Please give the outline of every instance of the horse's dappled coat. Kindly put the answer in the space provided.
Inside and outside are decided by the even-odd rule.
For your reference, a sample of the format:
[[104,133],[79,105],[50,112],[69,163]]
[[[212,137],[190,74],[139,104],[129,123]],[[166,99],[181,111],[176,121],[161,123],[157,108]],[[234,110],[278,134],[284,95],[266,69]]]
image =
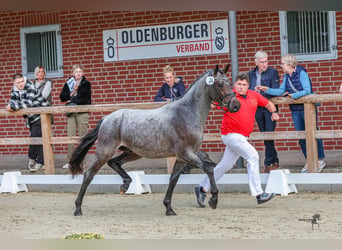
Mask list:
[[[75,215],[82,215],[81,204],[87,188],[94,176],[102,166],[106,163],[123,178],[123,184],[120,188],[123,194],[127,190],[132,180],[125,170],[121,167],[124,163],[144,157],[149,158],[163,158],[176,156],[177,160],[170,178],[170,182],[164,200],[167,215],[176,215],[171,206],[171,199],[173,191],[185,163],[203,170],[208,176],[211,182],[211,190],[212,196],[209,203],[212,208],[216,208],[218,191],[213,177],[212,164],[204,160],[197,153],[202,143],[204,127],[210,110],[210,102],[215,101],[227,107],[230,112],[237,112],[241,106],[233,93],[226,75],[226,70],[221,72],[216,65],[215,70],[210,70],[199,77],[188,89],[183,97],[159,108],[147,110],[123,109],[111,113],[100,120],[95,128],[82,138],[80,143],[74,152],[70,160],[70,169],[73,175],[82,172],[81,164],[88,150],[98,140],[94,159],[87,171],[85,172],[83,181],[76,203]],[[211,85],[206,84],[207,77],[213,77],[215,81],[208,81]],[[124,153],[112,157],[119,149]]]

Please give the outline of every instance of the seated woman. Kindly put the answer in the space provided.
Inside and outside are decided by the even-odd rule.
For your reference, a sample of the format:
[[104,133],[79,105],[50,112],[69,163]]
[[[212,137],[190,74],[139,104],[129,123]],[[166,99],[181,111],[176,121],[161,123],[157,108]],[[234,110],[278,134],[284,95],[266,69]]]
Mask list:
[[181,77],[176,77],[175,73],[173,69],[173,68],[168,65],[163,68],[163,71],[165,82],[160,88],[155,96],[154,101],[160,102],[161,101],[172,101],[178,97],[184,96],[185,92],[185,86],[183,82]]
[[[155,96],[154,101],[159,102],[168,101],[172,101],[179,97],[183,96],[185,93],[185,86],[182,80],[182,77],[176,77],[176,75],[173,69],[173,68],[168,65],[163,68],[163,73],[165,82],[160,88]],[[176,157],[171,157],[167,159],[167,167],[168,167],[167,171],[169,174],[171,173],[173,168],[176,161]],[[191,168],[189,165],[186,165],[183,171],[183,173],[189,173]]]

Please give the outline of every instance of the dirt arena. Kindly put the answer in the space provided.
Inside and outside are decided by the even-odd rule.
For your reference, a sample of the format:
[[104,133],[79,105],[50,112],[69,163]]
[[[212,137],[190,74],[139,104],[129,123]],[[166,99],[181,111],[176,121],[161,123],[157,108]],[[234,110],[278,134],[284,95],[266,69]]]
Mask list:
[[[267,204],[257,205],[256,200],[246,193],[220,193],[218,207],[214,210],[208,207],[200,209],[197,205],[194,194],[186,193],[175,193],[173,197],[173,207],[178,216],[165,216],[165,209],[162,203],[164,197],[163,193],[135,195],[99,194],[86,193],[83,205],[83,217],[73,217],[75,193],[22,192],[15,194],[0,194],[0,203],[1,211],[0,222],[1,226],[0,239],[62,239],[68,234],[89,232],[102,234],[107,239],[338,239],[342,237],[342,193],[311,193],[303,192],[286,196],[278,196]],[[315,225],[313,230],[311,222],[302,221],[298,219],[309,219],[316,213],[321,215],[320,226]]]

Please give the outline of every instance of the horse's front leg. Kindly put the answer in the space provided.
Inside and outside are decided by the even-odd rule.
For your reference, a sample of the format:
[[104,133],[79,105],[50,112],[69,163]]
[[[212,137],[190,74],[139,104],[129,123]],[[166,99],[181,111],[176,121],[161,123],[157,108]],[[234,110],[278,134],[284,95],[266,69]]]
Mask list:
[[203,169],[204,171],[208,176],[210,182],[211,190],[212,197],[210,199],[208,203],[211,208],[214,209],[217,207],[218,199],[218,190],[215,179],[214,178],[214,168],[216,164],[212,161],[207,153],[203,151],[199,151],[197,154],[202,161],[203,163]]
[[215,179],[214,178],[213,170],[212,166],[205,163],[204,166],[204,172],[207,173],[210,183],[210,187],[212,196],[211,197],[208,202],[210,207],[213,209],[216,209],[218,201],[218,190]]
[[209,164],[208,161],[204,161],[203,167],[203,171],[207,174],[210,182],[211,197],[208,202],[210,207],[214,210],[217,206],[218,198],[218,191],[216,183],[214,176],[214,171],[215,163],[211,162],[213,163],[210,162],[211,160],[209,159]]
[[171,201],[173,192],[176,185],[178,181],[182,169],[184,165],[184,163],[177,160],[174,166],[171,176],[170,176],[168,188],[166,193],[165,196],[163,203],[166,208],[166,215],[176,215],[176,214],[172,208],[171,205]]
[[125,163],[127,162],[136,160],[141,158],[142,157],[138,155],[133,152],[127,148],[124,148],[125,151],[120,155],[113,158],[107,162],[108,165],[120,175],[123,180],[123,184],[120,187],[120,194],[124,194],[128,190],[130,185],[132,181],[132,179],[128,174],[121,166]]

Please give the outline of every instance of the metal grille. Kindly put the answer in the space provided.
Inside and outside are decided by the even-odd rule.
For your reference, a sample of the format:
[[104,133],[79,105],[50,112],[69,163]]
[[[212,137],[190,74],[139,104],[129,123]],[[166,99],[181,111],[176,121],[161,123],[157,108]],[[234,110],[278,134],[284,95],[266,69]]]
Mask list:
[[288,11],[287,14],[288,40],[288,52],[299,55],[301,54],[322,53],[330,52],[329,39],[329,32],[328,11]]
[[35,67],[39,65],[43,66],[47,72],[51,72],[58,71],[57,45],[56,44],[56,31],[47,31],[49,32],[35,33],[30,33],[26,34],[27,61],[27,69],[28,73],[33,73]]

